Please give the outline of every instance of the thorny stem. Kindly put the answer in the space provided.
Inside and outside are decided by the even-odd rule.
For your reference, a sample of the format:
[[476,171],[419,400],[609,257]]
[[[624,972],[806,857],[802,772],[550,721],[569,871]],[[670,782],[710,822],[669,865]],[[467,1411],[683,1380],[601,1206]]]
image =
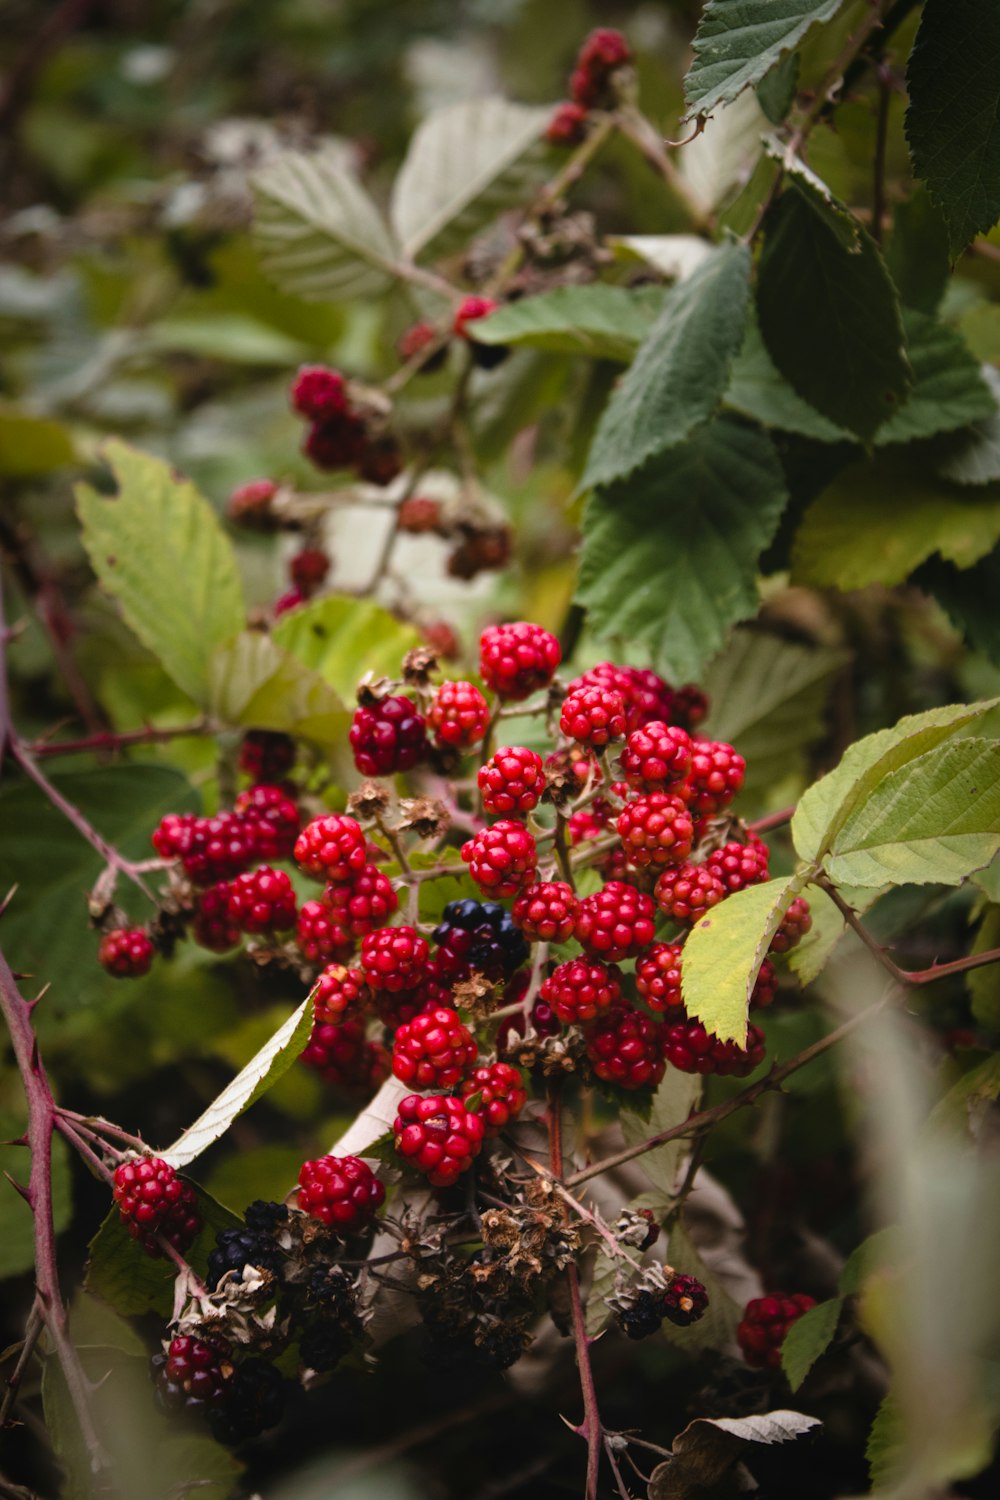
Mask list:
[[30,1361],[36,1344],[44,1325],[41,1309],[36,1296],[31,1309],[25,1329],[24,1336],[15,1367],[8,1379],[0,1409],[0,1432],[6,1427],[10,1410],[16,1398],[22,1377]]
[[833,883],[821,877],[817,883],[824,889],[838,907],[848,924],[880,964],[899,984],[906,986],[921,986],[957,973],[1000,962],[1000,948],[968,955],[955,960],[916,971],[905,971],[896,964],[861,921]]

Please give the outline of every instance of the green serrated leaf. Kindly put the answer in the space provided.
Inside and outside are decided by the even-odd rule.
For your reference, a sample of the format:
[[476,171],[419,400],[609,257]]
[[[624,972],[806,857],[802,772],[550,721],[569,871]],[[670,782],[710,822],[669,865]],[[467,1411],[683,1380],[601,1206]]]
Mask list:
[[209,702],[209,659],[212,652],[244,628],[245,608],[234,553],[213,510],[190,482],[177,477],[170,465],[115,438],[105,442],[101,453],[114,475],[119,490],[114,497],[103,496],[86,484],[76,486],[77,507],[82,525],[82,539],[101,585],[117,599],[126,622],[184,692],[202,707]]
[[724,396],[724,405],[754,419],[765,426],[799,434],[826,443],[855,441],[850,433],[825,417],[801,397],[777,369],[762,338],[755,309],[751,308],[743,344],[733,364],[729,383]]
[[358,683],[365,673],[399,679],[404,656],[422,641],[419,633],[372,601],[342,596],[328,595],[282,615],[273,628],[272,637],[275,643],[329,684],[345,703],[354,703]]
[[768,217],[768,226],[758,272],[757,306],[762,334],[774,364],[805,400],[834,422],[866,440],[902,402],[911,383],[901,317],[892,283],[874,241],[859,226],[857,250],[847,246],[816,198],[793,177]]
[[477,342],[528,347],[548,352],[573,354],[628,363],[647,335],[661,308],[666,291],[658,287],[641,287],[634,290],[595,282],[586,286],[568,286],[518,300],[471,324],[468,332]]
[[892,229],[885,252],[887,265],[903,305],[930,314],[935,313],[944,293],[950,269],[947,226],[924,186],[918,183],[908,199],[896,206],[893,212]]
[[843,1305],[842,1298],[836,1297],[819,1303],[794,1321],[781,1346],[781,1365],[792,1391],[798,1390],[814,1364],[825,1352],[835,1335]]
[[806,890],[812,921],[811,929],[788,954],[787,963],[803,986],[814,981],[823,970],[846,929],[845,919],[830,896],[820,887],[809,885]]
[[601,639],[613,636],[646,645],[664,675],[683,680],[697,678],[705,662],[723,645],[730,626],[753,613],[757,606],[757,560],[776,530],[786,499],[782,469],[768,437],[724,416],[698,431],[688,443],[652,462],[631,482],[591,496],[586,509],[578,598],[587,607],[590,626]]
[[980,652],[996,665],[1000,665],[1000,613],[997,609],[998,591],[1000,587],[1000,546],[971,568],[960,569],[935,557],[931,559],[916,573],[915,580],[923,590],[933,594],[957,630],[973,649]]
[[926,0],[907,70],[909,102],[905,125],[915,175],[922,179],[947,220],[952,256],[958,255],[975,235],[990,229],[1000,215],[1000,9],[992,0]]
[[431,112],[416,129],[393,187],[390,217],[407,259],[446,255],[457,246],[464,246],[501,213],[530,199],[536,186],[543,181],[548,161],[542,138],[552,110],[514,103],[501,97],[472,98]]
[[800,58],[798,52],[790,52],[781,57],[756,87],[757,101],[767,118],[772,124],[779,125],[784,121],[795,98],[800,66]]
[[679,280],[691,274],[712,251],[712,245],[701,236],[681,233],[668,235],[634,235],[608,236],[606,242],[619,260],[643,262],[672,280]]
[[356,179],[344,168],[342,153],[330,149],[312,154],[298,151],[282,152],[269,160],[252,178],[255,200],[254,238],[263,268],[283,291],[310,301],[334,302],[378,295],[391,285],[396,275],[396,248],[377,208]]
[[906,1460],[907,1452],[903,1416],[896,1398],[890,1392],[882,1401],[868,1437],[865,1454],[873,1487],[878,1490],[891,1490]]
[[715,249],[691,275],[668,292],[662,309],[631,365],[612,394],[595,434],[582,484],[584,488],[606,485],[631,475],[650,458],[683,442],[715,410],[727,383],[730,365],[742,340],[748,297],[750,253],[747,247],[732,241]]
[[847,591],[877,583],[888,587],[902,582],[935,552],[960,567],[968,567],[989,554],[1000,536],[1000,485],[980,488],[972,495],[903,459],[883,455],[868,463],[855,464],[841,472],[807,510],[792,547],[793,581],[818,587],[833,586]]
[[[629,1146],[639,1144],[685,1120],[698,1106],[702,1090],[702,1079],[696,1075],[685,1074],[669,1067],[654,1093],[648,1118],[623,1108],[620,1117],[625,1144]],[[690,1148],[690,1142],[679,1139],[647,1151],[639,1160],[639,1164],[652,1185],[669,1199],[676,1189],[679,1165],[683,1156]]]
[[327,746],[338,746],[344,739],[351,715],[328,682],[279,645],[271,636],[257,631],[245,631],[224,646],[216,649],[207,660],[211,712],[225,724],[279,731],[301,736]]
[[890,1264],[899,1247],[900,1234],[897,1226],[889,1226],[875,1232],[869,1236],[854,1250],[845,1263],[838,1279],[838,1290],[843,1297],[860,1294],[870,1276]]
[[[89,1257],[84,1283],[86,1290],[106,1302],[123,1317],[134,1317],[153,1312],[163,1320],[171,1315],[176,1270],[168,1259],[152,1259],[128,1234],[115,1207],[105,1218],[89,1246]],[[199,1275],[206,1275],[208,1256],[214,1248],[216,1235],[221,1229],[237,1227],[242,1221],[199,1188],[197,1204],[203,1227],[185,1257]]]
[[983,485],[1000,480],[1000,372],[990,366],[982,366],[981,375],[993,397],[995,409],[993,414],[970,424],[967,431],[955,433],[943,447],[942,455],[936,465],[936,472],[944,479],[963,485]]
[[310,995],[290,1016],[259,1052],[217,1097],[194,1123],[168,1148],[159,1155],[177,1169],[190,1164],[227,1131],[235,1120],[263,1095],[284,1074],[305,1048],[313,1026],[313,1009]]
[[907,442],[960,428],[978,420],[998,420],[996,399],[960,335],[928,315],[912,309],[905,309],[903,318],[913,378],[912,386],[904,403],[878,430],[875,436],[876,446]]
[[848,208],[834,194],[831,188],[807,163],[779,138],[771,136],[764,140],[765,153],[779,164],[784,175],[842,247],[853,254],[861,249],[860,222]]
[[749,887],[728,897],[694,925],[684,947],[682,974],[682,995],[687,1012],[701,1020],[708,1032],[743,1047],[746,1041],[749,1000],[762,962],[786,910],[805,884],[804,876],[793,875]]
[[797,46],[812,24],[829,20],[835,14],[843,0],[708,0],[693,42],[694,58],[684,83],[689,113],[705,113],[737,97],[744,89],[759,84],[782,55]]
[[616,1272],[621,1262],[598,1247],[594,1260],[589,1291],[585,1308],[585,1320],[588,1337],[595,1338],[608,1324],[611,1314],[606,1299],[614,1291]]
[[933,748],[889,774],[875,786],[862,805],[854,807],[830,841],[824,865],[833,881],[878,888],[886,884],[958,884],[974,871],[988,864],[1000,847],[1000,744],[985,739],[970,738]]

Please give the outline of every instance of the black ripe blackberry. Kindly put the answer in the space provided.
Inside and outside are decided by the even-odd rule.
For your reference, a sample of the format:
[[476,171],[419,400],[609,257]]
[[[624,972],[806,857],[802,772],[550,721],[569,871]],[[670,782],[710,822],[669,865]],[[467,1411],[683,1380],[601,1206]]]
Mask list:
[[451,982],[465,978],[474,970],[493,980],[508,979],[529,958],[529,945],[503,906],[495,902],[480,902],[470,898],[449,903],[444,909],[441,922],[433,934],[437,947],[435,966],[439,978]]

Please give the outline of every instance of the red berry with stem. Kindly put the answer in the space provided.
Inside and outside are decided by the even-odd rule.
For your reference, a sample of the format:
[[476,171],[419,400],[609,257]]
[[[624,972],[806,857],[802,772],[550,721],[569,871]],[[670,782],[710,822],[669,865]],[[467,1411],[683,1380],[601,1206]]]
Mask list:
[[165,1161],[154,1157],[129,1159],[118,1166],[113,1175],[113,1195],[122,1221],[131,1236],[139,1241],[148,1254],[155,1258],[163,1254],[156,1237],[161,1233],[181,1253],[188,1248],[200,1229],[201,1221],[197,1211],[197,1197],[193,1188],[181,1181],[174,1168]]
[[472,878],[484,893],[498,897],[513,896],[533,881],[537,864],[537,852],[534,838],[521,823],[508,819],[501,819],[489,827],[481,830],[462,846],[461,857],[469,865]]
[[393,1042],[392,1071],[404,1084],[421,1089],[453,1089],[477,1058],[476,1042],[455,1011],[448,1007],[439,1007],[420,1014],[398,1028]]
[[663,1077],[666,1065],[663,1056],[662,1024],[628,1005],[615,1005],[600,1014],[594,1022],[586,1028],[586,1053],[596,1076],[605,1081],[629,1090],[656,1086]]
[[652,942],[655,932],[655,903],[650,896],[623,882],[610,880],[600,890],[581,901],[574,931],[577,940],[590,956],[610,962],[618,962],[638,954]]
[[693,744],[691,769],[684,783],[683,794],[690,805],[693,815],[698,818],[713,816],[721,812],[733,801],[744,784],[746,761],[731,745],[722,742],[698,741]]
[[429,947],[425,939],[410,925],[382,928],[365,936],[362,943],[361,965],[371,989],[394,992],[416,988],[426,974],[429,956]]
[[704,865],[714,873],[730,894],[765,881],[769,878],[769,846],[752,834],[746,844],[735,841],[728,842],[708,855]]
[[468,337],[466,330],[469,323],[487,316],[498,308],[499,303],[494,299],[473,295],[464,297],[455,313],[453,321],[453,331],[457,336]]
[[639,994],[652,1011],[657,1012],[672,1010],[682,1007],[681,978],[681,965],[683,949],[681,944],[658,942],[637,960],[635,968],[636,985]]
[[686,804],[680,797],[667,793],[651,793],[630,799],[619,814],[615,825],[629,863],[637,867],[674,865],[686,860],[691,851],[693,836],[693,820]]
[[280,523],[275,518],[272,508],[272,503],[280,487],[271,479],[257,479],[236,487],[229,496],[227,503],[227,515],[233,523],[257,530],[274,531]]
[[397,893],[388,877],[375,866],[367,865],[348,883],[331,883],[324,893],[324,900],[335,920],[353,937],[362,937],[377,928],[382,927],[397,910],[399,905]]
[[293,556],[289,564],[290,577],[293,584],[306,598],[312,595],[325,580],[331,568],[331,558],[324,550],[316,548],[306,548]]
[[[440,334],[433,326],[425,322],[419,322],[410,326],[399,338],[396,348],[400,359],[407,362],[415,358],[438,340]],[[447,347],[443,345],[436,352],[427,356],[419,366],[419,374],[431,373],[441,368],[447,358]]]
[[240,875],[229,885],[228,908],[230,920],[244,932],[258,934],[288,930],[296,925],[297,914],[295,892],[288,874],[265,865]]
[[329,964],[318,977],[312,992],[314,1015],[318,1022],[339,1024],[349,1017],[353,1018],[364,1009],[370,998],[363,973],[358,969],[339,964]]
[[171,1340],[164,1355],[155,1356],[157,1398],[169,1409],[186,1408],[193,1412],[208,1407],[217,1407],[226,1399],[234,1371],[231,1361],[231,1347],[227,1341],[220,1339],[203,1340],[189,1335],[178,1335]]
[[563,703],[560,720],[560,728],[564,734],[580,743],[599,749],[625,734],[626,724],[624,704],[619,693],[601,686],[588,686],[571,691]]
[[675,1326],[687,1327],[700,1319],[708,1308],[709,1298],[705,1286],[693,1276],[682,1274],[674,1274],[660,1300],[664,1315]]
[[811,912],[808,900],[803,897],[796,897],[786,911],[777,930],[772,938],[769,951],[780,954],[785,953],[798,944],[810,930],[812,926]]
[[301,1054],[301,1062],[320,1074],[325,1084],[356,1096],[370,1095],[388,1075],[388,1059],[383,1047],[367,1040],[363,1021],[356,1017],[349,1017],[340,1023],[318,1021],[314,1023],[309,1042]]
[[658,878],[654,892],[656,903],[663,914],[680,924],[693,923],[724,899],[727,893],[720,879],[705,865],[685,864],[664,870]]
[[355,467],[360,461],[365,451],[366,436],[363,422],[355,414],[344,412],[321,422],[314,422],[308,429],[302,444],[303,454],[318,468],[324,471],[333,471]]
[[736,1331],[736,1337],[745,1360],[751,1367],[779,1369],[781,1365],[781,1347],[790,1328],[802,1315],[816,1305],[813,1298],[805,1294],[787,1295],[779,1293],[749,1300]]
[[491,815],[527,813],[537,806],[546,787],[542,757],[529,748],[514,746],[501,748],[480,768],[477,779],[485,811]]
[[356,766],[363,776],[377,777],[411,769],[423,759],[426,749],[426,723],[410,698],[399,695],[379,699],[374,702],[362,704],[355,712],[349,736]]
[[368,1226],[385,1197],[385,1188],[365,1161],[351,1155],[340,1157],[329,1155],[303,1163],[299,1173],[298,1205],[301,1210],[341,1235],[351,1234]]
[[243,737],[239,755],[239,769],[255,783],[277,784],[293,768],[296,757],[295,741],[281,732],[262,730],[249,730]]
[[461,1098],[468,1104],[472,1099],[471,1109],[483,1119],[486,1138],[493,1137],[519,1116],[527,1100],[527,1093],[520,1070],[505,1062],[496,1062],[473,1069],[461,1086]]
[[314,878],[329,881],[348,881],[367,864],[367,843],[360,825],[350,815],[330,814],[313,819],[301,833],[294,847],[294,857],[305,874]]
[[522,701],[538,690],[549,686],[561,661],[561,649],[558,641],[552,634],[536,623],[521,621],[485,628],[480,638],[480,673],[485,683],[504,700]]
[[441,502],[433,498],[416,495],[404,498],[397,513],[397,526],[399,530],[414,535],[433,533],[448,535],[448,528],[443,526]]
[[292,385],[290,393],[291,405],[297,414],[313,422],[326,422],[346,411],[348,406],[346,383],[342,374],[338,371],[325,366],[313,365],[300,368]]
[[469,1168],[481,1149],[485,1131],[484,1118],[467,1109],[463,1101],[449,1096],[427,1096],[411,1095],[401,1101],[393,1127],[396,1151],[404,1161],[426,1176],[431,1186],[448,1187]]
[[691,768],[692,742],[686,730],[655,720],[631,732],[621,755],[622,773],[630,786],[645,791],[665,791],[684,781]]
[[750,1007],[762,1009],[770,1006],[776,997],[778,988],[777,974],[773,964],[766,957],[761,964],[750,999]]
[[565,147],[571,147],[581,144],[586,137],[588,121],[588,111],[582,104],[572,101],[564,101],[555,108],[546,128],[545,137],[550,144]]
[[303,903],[298,915],[295,942],[304,957],[309,963],[323,963],[344,958],[350,955],[354,947],[354,941],[350,933],[341,923],[324,894],[321,898]]
[[549,1005],[561,1023],[568,1024],[592,1022],[600,1012],[607,1009],[621,998],[621,976],[616,966],[582,959],[574,959],[559,965],[545,980],[540,989],[540,998]]
[[580,901],[567,883],[559,881],[537,882],[522,890],[515,901],[511,913],[513,922],[530,941],[565,943],[572,936],[580,908]]
[[149,973],[155,952],[154,944],[145,930],[140,928],[118,928],[105,933],[101,939],[98,950],[98,961],[107,972],[117,978],[137,978]]
[[486,735],[490,722],[490,709],[483,695],[473,684],[466,681],[444,681],[437,690],[431,703],[427,719],[428,726],[441,743],[459,749],[467,749],[481,742]]

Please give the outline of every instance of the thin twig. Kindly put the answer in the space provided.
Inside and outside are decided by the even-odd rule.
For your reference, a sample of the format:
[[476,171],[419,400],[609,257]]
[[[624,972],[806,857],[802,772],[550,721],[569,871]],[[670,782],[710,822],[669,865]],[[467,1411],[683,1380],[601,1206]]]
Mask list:
[[167,728],[145,727],[141,729],[120,732],[104,731],[83,738],[61,741],[43,739],[24,745],[25,752],[36,759],[79,753],[114,753],[129,746],[165,743],[180,738],[205,736],[214,732],[211,724],[203,719],[189,724]]

